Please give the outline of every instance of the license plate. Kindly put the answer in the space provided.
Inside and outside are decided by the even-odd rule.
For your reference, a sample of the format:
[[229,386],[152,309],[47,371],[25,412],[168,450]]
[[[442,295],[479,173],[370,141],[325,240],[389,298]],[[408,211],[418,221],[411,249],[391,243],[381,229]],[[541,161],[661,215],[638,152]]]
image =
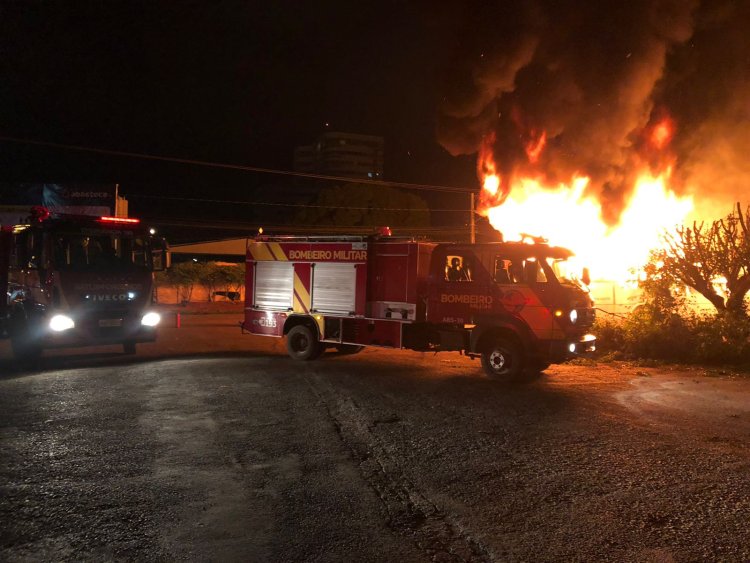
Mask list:
[[99,326],[102,327],[118,327],[122,326],[122,319],[102,319],[100,320],[99,321]]

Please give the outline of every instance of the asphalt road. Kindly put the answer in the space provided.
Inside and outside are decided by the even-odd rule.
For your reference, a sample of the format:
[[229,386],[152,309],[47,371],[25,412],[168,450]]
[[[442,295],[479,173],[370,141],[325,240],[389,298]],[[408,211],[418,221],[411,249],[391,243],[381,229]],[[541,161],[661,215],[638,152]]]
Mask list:
[[116,347],[50,353],[36,372],[21,371],[10,359],[7,343],[0,343],[0,560],[431,561],[554,561],[587,560],[642,561],[750,561],[750,379],[723,372],[592,363],[556,366],[525,384],[506,385],[484,379],[478,363],[457,355],[367,350],[353,357],[329,353],[315,363],[299,363],[285,357],[282,342],[239,334],[235,315],[183,317],[183,328],[163,328],[159,343],[140,346],[136,357],[124,356]]

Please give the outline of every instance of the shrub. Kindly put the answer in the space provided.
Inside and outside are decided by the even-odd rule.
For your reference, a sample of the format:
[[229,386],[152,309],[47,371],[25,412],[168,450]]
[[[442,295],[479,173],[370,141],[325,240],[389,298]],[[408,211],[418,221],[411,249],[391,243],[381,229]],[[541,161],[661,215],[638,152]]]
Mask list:
[[635,310],[628,318],[625,325],[626,333],[627,351],[636,356],[657,359],[674,360],[683,360],[692,350],[691,333],[683,318],[676,313],[667,313],[658,308],[647,305],[643,305]]
[[597,348],[599,355],[603,355],[617,359],[622,359],[626,357],[626,339],[624,325],[625,321],[622,317],[606,315],[608,316],[598,316],[595,324],[592,330],[597,338]]
[[750,318],[726,315],[714,316],[673,313],[666,315],[645,304],[625,318],[607,317],[598,320],[594,328],[598,338],[597,348],[601,356],[628,359],[647,359],[707,364],[750,364]]
[[743,364],[750,363],[750,318],[731,315],[721,315],[714,317],[697,317],[692,320],[695,347],[693,353],[695,360],[702,363],[723,364]]

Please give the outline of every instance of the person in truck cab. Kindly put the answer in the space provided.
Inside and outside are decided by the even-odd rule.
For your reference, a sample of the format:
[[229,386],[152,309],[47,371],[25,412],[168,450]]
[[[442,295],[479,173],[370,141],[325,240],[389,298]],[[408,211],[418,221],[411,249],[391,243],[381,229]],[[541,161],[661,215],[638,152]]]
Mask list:
[[523,263],[519,260],[513,260],[509,267],[509,275],[511,283],[519,284],[524,283],[524,270]]
[[470,281],[470,277],[467,269],[463,268],[460,257],[453,257],[450,261],[450,263],[446,269],[446,281]]

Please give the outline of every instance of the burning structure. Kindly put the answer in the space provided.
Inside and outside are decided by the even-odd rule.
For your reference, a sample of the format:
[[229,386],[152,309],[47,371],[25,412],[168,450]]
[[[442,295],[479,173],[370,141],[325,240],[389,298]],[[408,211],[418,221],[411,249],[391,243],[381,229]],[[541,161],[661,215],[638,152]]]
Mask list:
[[626,280],[630,269],[644,264],[664,229],[688,220],[724,216],[747,192],[745,183],[750,176],[750,128],[741,126],[750,120],[750,69],[746,61],[750,40],[745,31],[750,19],[750,4],[729,1],[649,0],[588,2],[547,0],[493,3],[482,10],[462,4],[447,16],[462,23],[452,42],[459,46],[439,112],[438,139],[451,154],[478,154],[477,174],[482,187],[478,209],[510,241],[523,232],[546,236],[552,243],[573,247],[598,278]]

